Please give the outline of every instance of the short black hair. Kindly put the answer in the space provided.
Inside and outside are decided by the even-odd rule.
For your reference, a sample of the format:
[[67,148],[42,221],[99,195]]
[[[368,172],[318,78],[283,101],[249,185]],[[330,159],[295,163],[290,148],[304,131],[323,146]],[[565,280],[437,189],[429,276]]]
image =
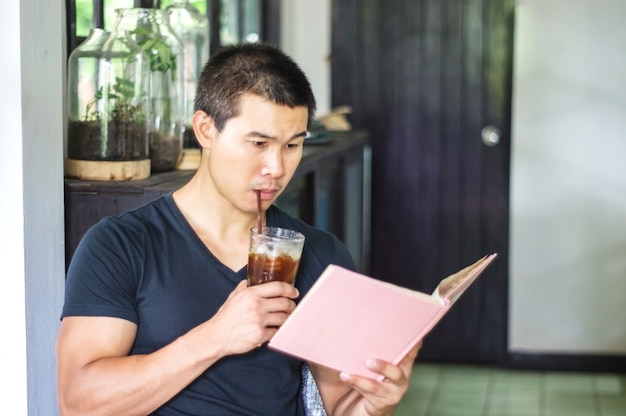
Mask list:
[[222,130],[229,119],[238,115],[240,110],[240,97],[247,93],[262,97],[276,104],[291,107],[306,107],[308,111],[308,119],[309,125],[315,114],[316,103],[310,84],[305,74],[292,58],[275,46],[263,43],[243,43],[222,48],[211,57],[204,67],[199,77],[193,109],[203,111],[212,118],[218,131]]

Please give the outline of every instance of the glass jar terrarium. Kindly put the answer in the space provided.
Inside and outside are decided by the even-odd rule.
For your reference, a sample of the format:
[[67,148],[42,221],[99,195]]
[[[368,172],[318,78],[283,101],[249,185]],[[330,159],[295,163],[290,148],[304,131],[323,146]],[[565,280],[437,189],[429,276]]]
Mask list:
[[182,67],[183,47],[181,42],[168,25],[164,18],[164,11],[152,8],[129,8],[116,10],[117,17],[114,29],[128,31],[136,42],[148,56],[150,69],[149,78],[149,110],[150,114],[149,127],[149,142],[151,165],[152,172],[161,172],[171,170],[175,168],[181,156],[184,126],[184,103]]
[[144,179],[150,176],[150,165],[148,141],[148,121],[149,73],[148,60],[142,49],[135,43],[127,32],[107,32],[101,29],[92,29],[87,39],[73,51],[68,60],[68,102],[69,110],[66,172],[68,176],[91,180],[117,180]]
[[173,0],[172,4],[165,8],[165,15],[169,25],[181,41],[183,45],[183,61],[184,87],[183,91],[185,104],[184,111],[185,128],[183,138],[183,148],[199,148],[198,144],[195,138],[191,124],[194,111],[194,102],[197,83],[204,65],[208,60],[210,53],[209,30],[209,20],[188,0]]

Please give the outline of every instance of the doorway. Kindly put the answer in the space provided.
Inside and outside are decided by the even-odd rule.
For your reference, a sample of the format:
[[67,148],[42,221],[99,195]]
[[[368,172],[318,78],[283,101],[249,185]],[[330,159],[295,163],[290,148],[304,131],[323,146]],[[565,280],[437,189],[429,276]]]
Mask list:
[[355,128],[367,130],[372,136],[372,254],[370,268],[373,277],[425,292],[431,293],[439,280],[491,252],[498,252],[498,258],[426,339],[420,355],[421,360],[463,362],[504,362],[507,351],[509,170],[514,0],[442,0],[352,1],[334,0],[332,8],[332,106],[349,105],[353,107],[352,122]]

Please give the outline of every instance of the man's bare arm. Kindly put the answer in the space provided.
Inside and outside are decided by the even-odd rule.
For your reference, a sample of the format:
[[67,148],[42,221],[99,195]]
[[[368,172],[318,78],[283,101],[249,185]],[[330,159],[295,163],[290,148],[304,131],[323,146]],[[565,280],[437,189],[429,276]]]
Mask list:
[[78,415],[147,415],[169,400],[214,363],[224,356],[250,351],[270,339],[296,305],[293,301],[298,292],[290,285],[279,282],[248,288],[243,281],[232,293],[214,317],[183,335],[170,344],[150,354],[128,356],[136,334],[136,325],[123,319],[102,317],[67,317],[63,319],[57,342],[58,386],[58,397],[61,414],[65,416]]

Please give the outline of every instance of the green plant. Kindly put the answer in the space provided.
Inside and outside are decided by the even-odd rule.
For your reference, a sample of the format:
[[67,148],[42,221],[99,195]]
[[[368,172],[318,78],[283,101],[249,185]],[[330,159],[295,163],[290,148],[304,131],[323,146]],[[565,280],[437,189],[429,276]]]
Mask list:
[[160,72],[164,73],[176,70],[176,57],[172,52],[170,47],[161,36],[156,36],[145,28],[139,27],[131,32],[138,44],[144,51],[148,55],[150,64],[150,70],[153,72]]
[[[109,119],[117,121],[144,121],[145,117],[142,110],[141,105],[133,103],[135,83],[129,79],[115,76],[115,84],[106,88],[100,87],[96,92],[93,99],[88,102],[85,114],[85,121],[101,121],[103,117],[100,111],[96,109],[96,104],[102,100],[112,104],[109,110]],[[148,58],[150,72],[171,73],[173,78],[176,67],[176,56],[163,37],[145,28],[140,26],[130,32],[135,42],[144,52]],[[130,54],[127,59],[126,64],[135,62],[135,55]],[[129,41],[122,37],[118,40],[126,45]]]
[[[130,33],[135,41],[148,57],[151,76],[151,85],[159,85],[161,89],[160,94],[152,92],[155,96],[166,97],[172,97],[170,90],[172,86],[171,82],[166,82],[165,78],[169,77],[171,81],[176,81],[177,56],[167,42],[165,37],[159,33],[150,30],[144,26],[138,26]],[[172,103],[170,99],[162,100],[159,109],[164,125],[170,124],[174,115],[172,112]]]
[[115,77],[115,83],[112,87],[108,86],[106,90],[101,86],[97,91],[93,99],[88,102],[85,113],[86,121],[101,121],[102,115],[99,111],[94,108],[97,102],[103,99],[113,103],[109,111],[109,115],[112,120],[125,122],[132,121],[136,121],[140,122],[146,119],[143,113],[141,104],[133,104],[134,92],[134,85],[133,81],[119,77]]

